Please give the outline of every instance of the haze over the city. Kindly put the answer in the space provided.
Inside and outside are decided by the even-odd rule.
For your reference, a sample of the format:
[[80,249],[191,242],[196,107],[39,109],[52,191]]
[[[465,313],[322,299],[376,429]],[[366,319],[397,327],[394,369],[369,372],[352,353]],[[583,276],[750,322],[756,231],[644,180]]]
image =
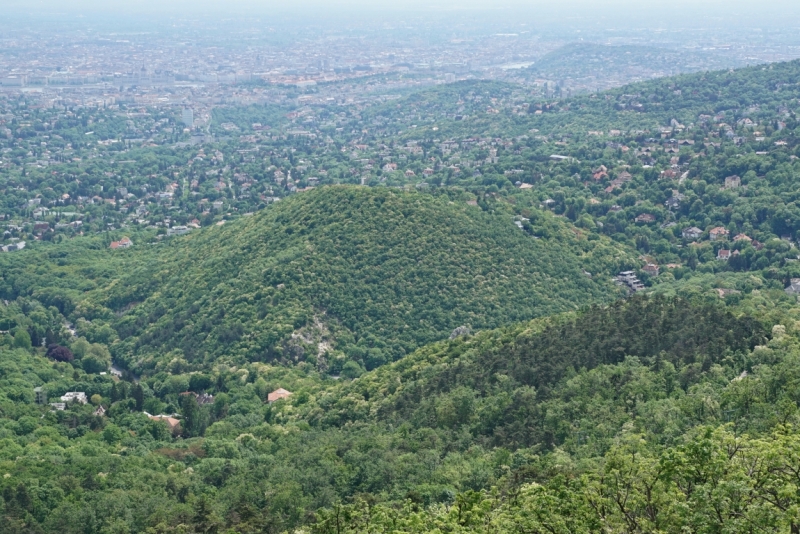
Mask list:
[[620,0],[601,2],[566,0],[558,3],[541,1],[461,2],[386,2],[301,0],[297,2],[152,0],[133,2],[88,0],[27,2],[6,0],[0,28],[0,76],[7,79],[1,86],[23,85],[40,88],[67,76],[86,80],[63,85],[116,85],[113,78],[148,70],[184,81],[208,81],[211,74],[225,73],[280,83],[331,81],[341,79],[332,71],[369,66],[379,72],[410,72],[494,79],[527,78],[518,71],[564,45],[588,43],[604,46],[634,46],[656,48],[664,52],[687,51],[689,56],[649,64],[634,60],[628,69],[599,76],[591,83],[574,81],[573,72],[545,73],[560,76],[562,84],[577,90],[597,89],[664,74],[800,58],[800,32],[796,31],[798,3],[787,1],[763,3],[744,1],[664,2]]

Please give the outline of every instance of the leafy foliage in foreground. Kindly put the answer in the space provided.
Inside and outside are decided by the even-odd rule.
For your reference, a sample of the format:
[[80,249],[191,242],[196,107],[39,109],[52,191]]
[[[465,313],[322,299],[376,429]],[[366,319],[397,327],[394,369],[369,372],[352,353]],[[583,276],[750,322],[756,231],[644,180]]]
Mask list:
[[[135,385],[82,371],[79,364],[50,363],[40,354],[7,345],[0,352],[0,463],[3,524],[12,532],[270,532],[279,533],[305,525],[329,533],[338,512],[340,529],[380,532],[390,519],[399,531],[478,529],[482,521],[503,532],[517,514],[522,526],[548,520],[564,522],[561,528],[592,531],[601,519],[615,525],[624,518],[610,508],[605,519],[592,515],[591,502],[613,503],[617,471],[636,492],[662,461],[672,463],[671,479],[660,477],[657,498],[666,503],[660,525],[698,525],[703,516],[673,516],[703,498],[701,493],[680,497],[671,484],[683,484],[698,454],[710,449],[717,471],[691,481],[700,493],[716,480],[749,483],[737,473],[738,458],[728,470],[715,451],[734,438],[718,426],[731,423],[736,433],[790,450],[797,434],[784,424],[798,424],[800,349],[794,322],[776,330],[770,342],[762,325],[711,306],[694,307],[682,301],[636,299],[610,308],[586,310],[438,343],[348,382],[318,379],[295,368],[254,363],[241,367],[218,365],[206,373],[153,375],[142,380],[139,399]],[[93,406],[74,405],[55,413],[33,404],[33,387],[41,384],[51,399],[77,389],[108,408],[106,417],[92,416]],[[181,436],[173,437],[164,424],[141,415],[140,408],[156,414],[181,410]],[[191,407],[179,393],[188,390],[215,394],[213,404]],[[266,394],[282,385],[295,393],[288,400],[265,404]],[[537,387],[538,370],[554,368],[549,387]],[[769,508],[766,524],[784,524],[789,517]],[[677,322],[675,337],[655,338],[661,328]],[[637,499],[628,506],[641,516],[644,505]],[[751,518],[755,503],[740,501]],[[751,451],[763,445],[742,441]],[[598,340],[587,349],[586,335]]]
[[702,426],[686,436],[681,444],[656,452],[650,449],[639,434],[625,433],[611,451],[600,460],[599,465],[582,473],[572,465],[558,464],[563,458],[553,458],[536,466],[542,483],[531,482],[515,487],[460,494],[451,505],[422,509],[411,501],[399,506],[371,503],[365,499],[321,513],[311,532],[318,534],[401,532],[409,534],[435,532],[468,533],[500,532],[505,533],[549,532],[560,534],[586,533],[603,531],[631,533],[646,532],[796,532],[798,528],[797,464],[800,460],[800,435],[792,425],[779,426],[774,432],[762,438],[738,435],[730,425],[716,428]]

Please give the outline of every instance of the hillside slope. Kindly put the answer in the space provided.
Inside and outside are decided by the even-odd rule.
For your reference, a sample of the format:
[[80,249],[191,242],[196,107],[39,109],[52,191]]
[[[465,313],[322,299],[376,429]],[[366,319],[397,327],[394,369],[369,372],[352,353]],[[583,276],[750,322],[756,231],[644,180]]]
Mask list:
[[[633,83],[596,94],[582,94],[563,99],[554,95],[544,100],[535,99],[520,86],[476,80],[468,80],[424,90],[399,100],[369,109],[364,114],[364,118],[370,120],[380,117],[393,120],[394,133],[402,139],[421,140],[490,136],[507,138],[533,134],[555,137],[552,139],[595,140],[587,131],[630,130],[654,130],[667,125],[674,119],[685,125],[696,124],[700,114],[715,115],[725,111],[728,121],[732,115],[753,117],[790,105],[799,96],[800,60],[742,68],[688,73]],[[584,44],[554,52],[554,63],[577,54],[577,62],[585,49]],[[436,121],[410,129],[418,120],[417,115],[436,116]],[[411,109],[413,113],[397,118],[397,109]],[[761,112],[747,109],[753,106],[760,106]],[[549,60],[543,58],[543,68],[548,66]],[[575,154],[583,161],[587,156]]]
[[482,329],[613,299],[619,294],[607,275],[591,278],[581,271],[626,262],[626,254],[603,241],[582,239],[548,215],[540,223],[557,229],[553,237],[538,239],[514,225],[511,215],[501,209],[492,212],[428,195],[362,188],[324,188],[293,197],[251,217],[168,243],[149,261],[137,262],[134,255],[116,282],[92,295],[92,320],[111,323],[122,340],[112,348],[118,358],[141,370],[172,360],[179,366],[207,363],[225,355],[233,363],[249,360],[304,360],[336,374],[347,359],[369,369],[397,358],[425,343],[447,337],[453,329],[462,325]]
[[[337,426],[356,421],[466,431],[483,446],[550,448],[570,443],[573,447],[576,426],[596,449],[603,449],[632,416],[643,431],[653,424],[644,406],[688,389],[715,366],[727,366],[731,375],[752,367],[745,356],[768,337],[762,324],[748,316],[738,317],[717,305],[693,305],[681,299],[635,297],[604,308],[596,307],[577,313],[559,315],[504,329],[482,333],[463,341],[429,345],[400,361],[377,370],[343,386],[324,402],[324,411],[306,407],[308,420],[322,426]],[[639,391],[626,401],[632,368],[647,369],[670,378],[652,391]],[[597,396],[592,404],[573,403],[578,387],[589,387]],[[612,383],[570,383],[578,374],[605,375]],[[605,374],[616,365],[629,369],[616,376]],[[672,424],[691,426],[690,420],[676,421]],[[618,405],[628,402],[625,411]],[[597,427],[593,420],[604,422]],[[552,410],[557,406],[558,418]]]
[[634,45],[612,46],[596,43],[579,42],[568,44],[543,56],[527,69],[529,74],[558,81],[568,79],[573,83],[577,80],[589,84],[593,81],[596,87],[607,88],[614,85],[622,85],[621,82],[648,79],[657,76],[668,76],[705,70],[712,70],[735,67],[745,65],[741,60],[717,55],[710,52],[696,52],[655,47]]

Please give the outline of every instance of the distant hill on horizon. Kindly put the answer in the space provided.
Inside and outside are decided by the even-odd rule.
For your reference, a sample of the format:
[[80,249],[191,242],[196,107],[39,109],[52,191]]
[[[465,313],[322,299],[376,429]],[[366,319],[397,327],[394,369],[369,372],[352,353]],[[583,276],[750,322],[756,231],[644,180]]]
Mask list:
[[707,50],[680,50],[661,47],[641,45],[610,45],[593,42],[572,42],[544,55],[526,70],[527,75],[545,78],[585,90],[605,90],[651,79],[705,71],[744,67],[747,63],[734,57],[724,55]]

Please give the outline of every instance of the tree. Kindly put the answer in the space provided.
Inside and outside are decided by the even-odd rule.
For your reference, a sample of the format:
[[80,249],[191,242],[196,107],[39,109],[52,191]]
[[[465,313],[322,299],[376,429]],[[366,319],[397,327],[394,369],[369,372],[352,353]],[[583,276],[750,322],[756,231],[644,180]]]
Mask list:
[[97,344],[92,344],[85,356],[82,358],[81,363],[84,370],[88,373],[97,373],[107,371],[111,363],[111,356],[108,350],[105,346]]
[[188,437],[201,436],[205,429],[205,424],[204,415],[198,404],[194,395],[189,394],[181,396],[180,405],[184,419],[181,425],[184,433]]
[[107,425],[103,431],[103,439],[109,444],[114,444],[118,442],[123,438],[124,434],[122,429],[116,425],[112,423],[112,424]]
[[71,346],[74,356],[81,360],[89,351],[91,345],[84,337],[79,337]]
[[213,380],[210,376],[203,374],[198,373],[196,374],[192,374],[189,381],[189,390],[199,393],[203,392],[213,384]]
[[112,403],[116,402],[124,398],[124,389],[122,393],[116,383],[112,385],[110,392],[110,399]]
[[71,362],[74,360],[74,356],[72,352],[66,347],[55,344],[48,346],[47,357],[48,357],[56,361],[63,362]]
[[136,405],[136,410],[141,412],[144,402],[144,391],[141,385],[137,383],[134,387],[132,393],[132,397],[135,401]]
[[32,501],[30,495],[26,486],[23,482],[20,482],[17,487],[16,496],[16,501],[19,507],[24,510],[31,510]]
[[32,348],[31,338],[29,334],[26,329],[22,328],[18,328],[14,336],[14,347],[29,350]]
[[210,500],[206,495],[201,495],[196,502],[194,508],[194,514],[192,521],[195,532],[206,534],[215,534],[219,529],[222,524],[221,518],[215,513]]
[[345,378],[354,379],[358,377],[363,373],[363,369],[359,366],[357,362],[350,360],[346,362],[342,368],[341,375],[345,377]]

